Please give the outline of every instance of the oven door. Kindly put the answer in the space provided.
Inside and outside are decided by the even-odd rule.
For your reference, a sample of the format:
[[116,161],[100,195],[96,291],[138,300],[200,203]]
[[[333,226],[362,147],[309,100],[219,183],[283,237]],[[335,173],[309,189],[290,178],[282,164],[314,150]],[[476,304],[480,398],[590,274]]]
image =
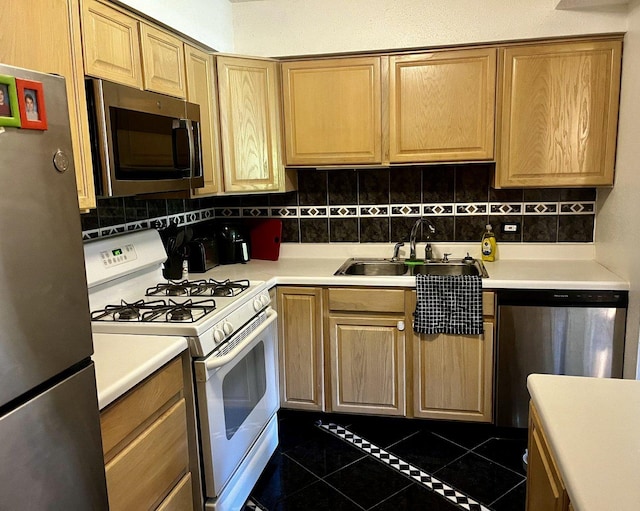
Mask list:
[[277,315],[274,310],[268,309],[229,340],[222,353],[215,353],[206,358],[194,362],[205,480],[206,497],[211,498],[218,497],[238,466],[249,452],[258,437],[279,407],[277,352]]

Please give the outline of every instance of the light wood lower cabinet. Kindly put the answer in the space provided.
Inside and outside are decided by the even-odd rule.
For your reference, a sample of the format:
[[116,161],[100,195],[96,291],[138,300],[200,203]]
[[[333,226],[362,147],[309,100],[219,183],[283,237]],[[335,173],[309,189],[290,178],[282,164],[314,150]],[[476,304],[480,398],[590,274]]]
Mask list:
[[188,403],[185,397],[183,363],[179,356],[101,412],[101,425],[109,505],[112,511],[155,508],[189,510],[194,508],[187,413]]
[[[492,422],[494,346],[494,293],[484,291],[483,296],[484,331],[483,335],[421,334],[412,334],[413,381],[413,414],[417,417],[438,419]],[[410,308],[415,308],[415,293],[412,293]]]
[[404,315],[404,291],[400,289],[369,289],[329,288],[328,293],[328,354],[330,365],[331,410],[338,412],[364,413],[401,416],[406,415],[405,381],[406,377]]
[[280,389],[281,407],[311,410],[324,410],[324,370],[322,304],[322,288],[290,287],[278,287],[277,292],[277,302],[278,312],[281,318],[279,322]]
[[529,411],[528,450],[528,466],[526,496],[526,511],[570,511],[572,507],[561,476],[541,425],[535,406],[531,402]]
[[[278,306],[280,318],[280,361],[281,399],[283,407],[341,412],[486,422],[492,422],[493,404],[493,386],[495,293],[483,292],[484,334],[475,336],[435,335],[420,335],[413,333],[411,324],[416,294],[414,289],[336,287],[327,289],[296,287],[278,287]],[[324,326],[324,366],[322,362],[322,317]],[[325,404],[322,399],[322,381],[325,389]]]
[[405,335],[398,325],[403,318],[368,315],[349,317],[329,315],[329,343],[331,370],[331,388],[332,410],[338,412],[363,413],[404,416],[406,412],[405,385]]

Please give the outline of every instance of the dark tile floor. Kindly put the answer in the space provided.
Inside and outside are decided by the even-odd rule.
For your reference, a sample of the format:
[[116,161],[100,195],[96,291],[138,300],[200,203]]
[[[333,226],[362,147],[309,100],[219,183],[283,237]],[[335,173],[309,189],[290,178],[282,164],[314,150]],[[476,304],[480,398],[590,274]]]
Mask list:
[[526,430],[498,428],[491,425],[316,413],[281,410],[279,414],[280,444],[251,494],[252,500],[267,511],[349,511],[353,510],[398,511],[412,510],[453,511],[464,509],[396,469],[318,425],[318,421],[340,425],[397,458],[427,473],[493,511],[525,511],[525,472],[522,465],[522,455],[526,446]]

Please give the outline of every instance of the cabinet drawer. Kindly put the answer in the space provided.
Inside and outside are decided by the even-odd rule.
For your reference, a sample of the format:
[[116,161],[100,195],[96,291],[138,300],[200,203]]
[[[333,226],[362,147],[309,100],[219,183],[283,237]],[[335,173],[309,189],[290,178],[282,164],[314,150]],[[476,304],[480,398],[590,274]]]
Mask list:
[[109,503],[111,511],[124,511],[150,509],[159,503],[168,495],[175,484],[187,473],[189,461],[188,454],[185,399],[181,399],[141,434],[105,466]]
[[163,407],[173,399],[180,396],[183,388],[183,376],[181,359],[177,358],[135,388],[103,411],[101,415],[101,428],[103,443],[103,452],[107,462],[114,453],[107,456],[118,444],[129,438],[139,428],[160,412]]
[[157,509],[157,511],[192,511],[193,509],[191,473],[188,473],[173,489],[170,493]]
[[365,288],[360,289],[344,288],[329,288],[328,293],[329,310],[336,311],[371,312],[396,313],[404,313],[404,290],[400,289],[387,289]]

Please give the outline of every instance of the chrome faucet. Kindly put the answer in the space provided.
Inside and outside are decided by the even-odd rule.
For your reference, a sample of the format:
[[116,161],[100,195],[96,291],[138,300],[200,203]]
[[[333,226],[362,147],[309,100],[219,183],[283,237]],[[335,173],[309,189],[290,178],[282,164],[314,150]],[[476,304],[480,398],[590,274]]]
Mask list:
[[[431,239],[431,235],[435,234],[436,230],[434,226],[426,218],[420,217],[422,218],[418,218],[412,227],[410,234],[410,255],[409,260],[416,260],[416,242],[417,232],[419,227],[422,223],[426,223],[428,228],[428,232],[426,237],[427,241]],[[426,256],[431,249],[430,243],[428,243],[426,251]]]
[[400,241],[401,242],[397,242],[394,246],[392,261],[397,261],[399,258],[399,251],[402,246],[404,246],[404,242]]

